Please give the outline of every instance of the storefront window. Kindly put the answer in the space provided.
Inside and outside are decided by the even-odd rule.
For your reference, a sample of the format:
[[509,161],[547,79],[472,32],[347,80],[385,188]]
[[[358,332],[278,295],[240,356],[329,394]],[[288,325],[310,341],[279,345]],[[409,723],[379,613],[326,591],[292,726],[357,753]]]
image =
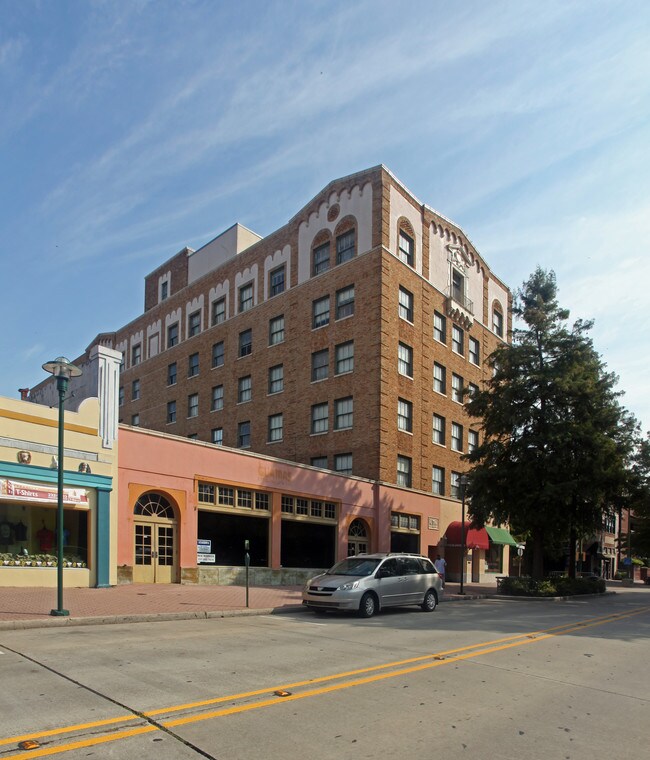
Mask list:
[[501,573],[503,566],[503,546],[490,542],[490,548],[486,554],[487,572]]

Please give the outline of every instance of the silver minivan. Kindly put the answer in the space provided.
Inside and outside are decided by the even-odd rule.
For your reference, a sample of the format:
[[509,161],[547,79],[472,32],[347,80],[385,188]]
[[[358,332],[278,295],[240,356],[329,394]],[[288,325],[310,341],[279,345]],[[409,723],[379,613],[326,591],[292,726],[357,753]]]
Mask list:
[[374,553],[349,557],[339,562],[326,572],[311,579],[304,586],[302,596],[303,604],[318,613],[330,610],[356,611],[361,617],[371,617],[383,607],[410,605],[418,605],[425,611],[434,611],[443,593],[443,582],[432,563],[426,556],[406,553]]

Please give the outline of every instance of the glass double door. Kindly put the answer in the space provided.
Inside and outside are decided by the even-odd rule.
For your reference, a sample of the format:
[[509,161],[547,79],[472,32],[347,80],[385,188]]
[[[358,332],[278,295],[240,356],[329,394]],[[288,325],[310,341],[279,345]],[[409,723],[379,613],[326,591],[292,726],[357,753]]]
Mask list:
[[134,558],[133,583],[176,583],[177,568],[176,525],[172,523],[150,522],[134,522]]

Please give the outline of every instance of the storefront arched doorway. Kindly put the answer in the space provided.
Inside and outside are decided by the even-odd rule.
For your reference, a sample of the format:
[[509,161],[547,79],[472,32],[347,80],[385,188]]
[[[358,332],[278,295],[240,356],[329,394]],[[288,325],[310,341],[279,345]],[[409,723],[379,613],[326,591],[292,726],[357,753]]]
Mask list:
[[134,558],[133,581],[137,583],[177,583],[178,569],[178,549],[177,522],[173,506],[167,498],[160,494],[152,492],[148,492],[140,496],[134,507]]
[[348,532],[348,556],[355,556],[361,553],[368,553],[369,547],[369,531],[365,521],[358,519],[354,519],[350,525]]

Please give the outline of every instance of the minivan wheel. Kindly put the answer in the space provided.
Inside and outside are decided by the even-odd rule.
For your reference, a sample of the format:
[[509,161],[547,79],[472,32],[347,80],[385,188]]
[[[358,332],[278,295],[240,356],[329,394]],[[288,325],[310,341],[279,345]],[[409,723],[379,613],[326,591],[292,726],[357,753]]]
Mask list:
[[359,611],[359,615],[364,618],[369,618],[373,616],[377,610],[377,604],[376,597],[372,593],[368,592],[363,595],[363,596],[360,602]]
[[427,612],[431,612],[435,610],[438,602],[437,595],[434,590],[430,589],[426,593],[423,601],[421,605],[422,610]]

